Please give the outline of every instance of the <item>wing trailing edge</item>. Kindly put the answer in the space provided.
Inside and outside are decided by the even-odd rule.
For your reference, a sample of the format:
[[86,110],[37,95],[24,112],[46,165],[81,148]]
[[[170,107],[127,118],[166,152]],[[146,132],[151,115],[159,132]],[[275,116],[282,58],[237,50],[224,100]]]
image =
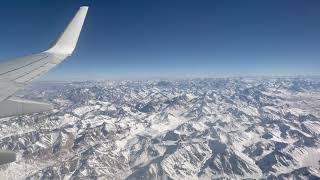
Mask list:
[[52,110],[52,105],[40,102],[33,101],[20,99],[14,98],[10,98],[10,99],[0,102],[0,118],[4,117],[20,115],[23,115],[31,113],[36,113],[48,111]]

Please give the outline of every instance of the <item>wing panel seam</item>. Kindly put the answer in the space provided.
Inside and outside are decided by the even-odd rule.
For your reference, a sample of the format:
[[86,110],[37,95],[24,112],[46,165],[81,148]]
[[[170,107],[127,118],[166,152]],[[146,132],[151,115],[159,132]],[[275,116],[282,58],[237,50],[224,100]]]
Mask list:
[[34,64],[34,63],[42,61],[44,59],[48,58],[49,56],[50,55],[46,55],[46,56],[41,58],[37,60],[32,62],[20,67],[10,70],[6,72],[0,74],[0,76],[4,75],[11,72],[15,71],[28,66]]

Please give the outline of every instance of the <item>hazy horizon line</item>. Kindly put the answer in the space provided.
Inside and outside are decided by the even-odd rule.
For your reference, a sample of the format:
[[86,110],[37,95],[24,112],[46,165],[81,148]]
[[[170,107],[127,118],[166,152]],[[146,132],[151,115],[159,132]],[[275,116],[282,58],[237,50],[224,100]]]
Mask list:
[[165,80],[181,80],[202,79],[220,79],[229,78],[233,79],[250,78],[311,78],[320,79],[320,74],[318,75],[240,75],[236,75],[206,76],[199,76],[187,77],[189,76],[181,77],[160,77],[162,76],[156,77],[158,76],[150,77],[138,77],[124,78],[126,77],[120,78],[122,77],[116,78],[94,78],[90,79],[90,78],[86,79],[82,78],[59,79],[48,79],[38,80],[35,82],[77,82],[98,81],[146,81],[151,80],[155,81],[160,80],[158,81]]

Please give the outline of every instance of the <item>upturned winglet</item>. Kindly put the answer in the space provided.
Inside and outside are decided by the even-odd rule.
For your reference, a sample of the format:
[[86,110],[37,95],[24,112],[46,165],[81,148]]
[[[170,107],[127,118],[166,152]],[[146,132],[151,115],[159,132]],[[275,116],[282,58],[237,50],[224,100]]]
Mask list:
[[87,12],[89,7],[87,6],[82,6],[78,11],[72,20],[53,46],[45,52],[47,52],[57,54],[67,55],[71,55],[73,52],[76,46],[82,27],[84,23]]

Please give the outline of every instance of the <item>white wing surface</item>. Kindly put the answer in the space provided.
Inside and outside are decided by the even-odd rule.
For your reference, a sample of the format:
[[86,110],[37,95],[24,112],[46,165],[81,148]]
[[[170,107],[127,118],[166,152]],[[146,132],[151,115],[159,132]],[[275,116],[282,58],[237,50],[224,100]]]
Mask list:
[[[12,97],[16,92],[34,80],[44,74],[71,55],[75,48],[84,22],[89,7],[83,6],[78,11],[74,17],[60,37],[52,47],[46,51],[36,54],[26,56],[0,63],[0,118],[10,116],[31,113],[47,111],[51,109],[51,105],[39,102],[23,100]],[[9,151],[0,151],[0,165],[3,164],[15,161],[16,157],[16,153]]]
[[41,76],[71,55],[75,48],[88,10],[88,7],[84,6],[79,9],[75,16],[57,41],[49,50],[40,53],[18,58],[17,59],[9,60],[0,64],[0,102],[6,100],[12,96],[16,91],[22,88],[28,84],[35,79]]

